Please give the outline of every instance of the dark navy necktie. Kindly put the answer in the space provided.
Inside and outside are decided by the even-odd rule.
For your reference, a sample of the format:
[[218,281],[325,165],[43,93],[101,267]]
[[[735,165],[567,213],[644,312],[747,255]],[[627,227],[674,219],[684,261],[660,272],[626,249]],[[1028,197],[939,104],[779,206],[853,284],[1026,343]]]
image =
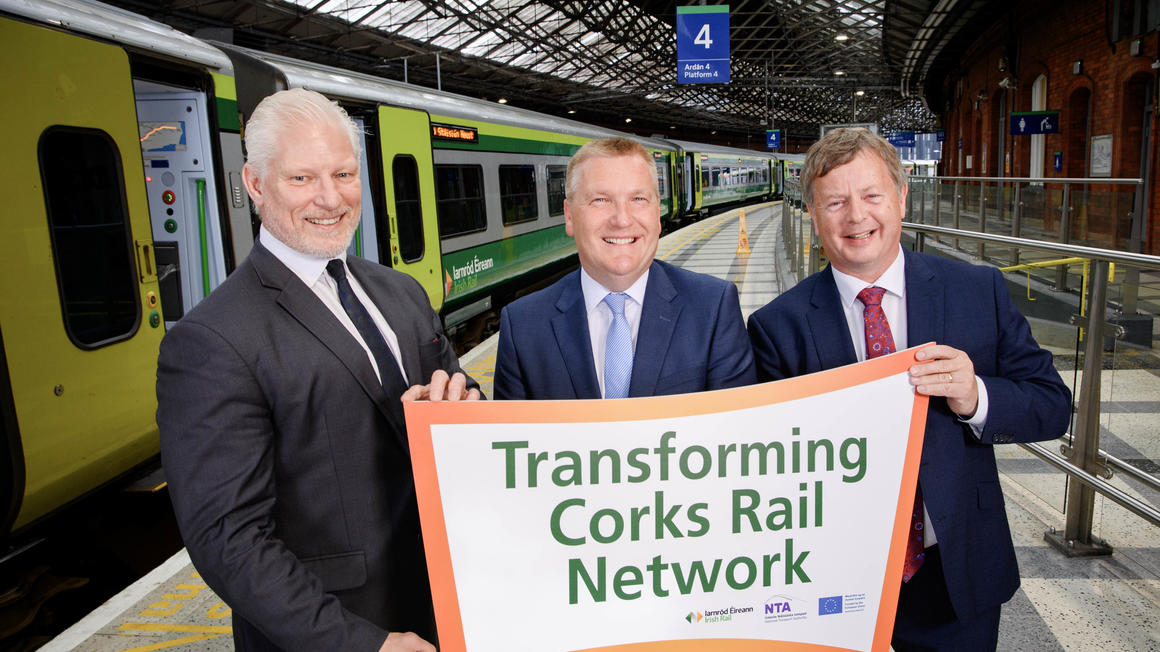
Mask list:
[[346,275],[345,265],[341,259],[332,259],[327,264],[326,269],[337,285],[339,300],[365,343],[370,350],[376,363],[383,388],[391,397],[396,399],[408,388],[401,373],[397,362],[381,332],[375,324],[366,308],[354,293]]
[[[864,318],[866,349],[866,360],[895,352],[895,345],[889,325],[881,306],[885,289],[878,287],[867,287],[856,296],[864,304]],[[924,519],[921,487],[917,485],[912,509],[911,520],[902,575],[903,582],[908,582],[922,565],[925,557],[924,538]]]

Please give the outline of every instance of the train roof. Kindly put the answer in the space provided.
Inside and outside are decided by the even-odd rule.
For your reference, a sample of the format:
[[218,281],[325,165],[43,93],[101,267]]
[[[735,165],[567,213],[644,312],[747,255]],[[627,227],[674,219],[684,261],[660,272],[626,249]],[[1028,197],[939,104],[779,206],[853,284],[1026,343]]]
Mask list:
[[763,158],[775,158],[778,156],[774,152],[754,150],[686,141],[674,139],[665,139],[681,147],[684,151],[698,153],[745,156]]
[[529,128],[586,138],[621,137],[631,138],[655,150],[675,151],[673,144],[665,140],[644,137],[492,102],[486,101],[370,75],[221,43],[222,48],[236,51],[272,66],[283,75],[290,86],[311,89],[326,95],[388,104],[426,111],[432,114],[475,120],[509,126]]
[[201,40],[137,14],[91,0],[0,0],[0,12],[6,13],[67,30],[96,37],[141,50],[157,53],[176,60],[200,64],[223,74],[233,75],[233,64],[223,52]]

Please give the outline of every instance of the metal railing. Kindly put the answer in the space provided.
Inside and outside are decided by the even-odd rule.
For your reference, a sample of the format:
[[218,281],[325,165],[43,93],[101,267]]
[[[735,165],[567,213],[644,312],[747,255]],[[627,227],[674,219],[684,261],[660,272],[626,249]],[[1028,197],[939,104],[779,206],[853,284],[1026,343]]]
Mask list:
[[[1125,287],[1138,282],[1139,274],[1160,272],[1160,257],[1097,247],[942,226],[937,207],[925,217],[919,206],[939,206],[937,195],[933,201],[919,200],[908,204],[909,221],[903,223],[904,243],[919,251],[934,246],[941,254],[1000,266],[1019,266],[1007,276],[1011,282],[1023,282],[1025,273],[1029,299],[1032,285],[1038,283],[1039,296],[1054,298],[1059,306],[1078,308],[1078,313],[1070,315],[1069,324],[1078,327],[1076,359],[1083,359],[1083,374],[1074,396],[1075,420],[1058,453],[1043,443],[1021,444],[1024,449],[1065,473],[1068,479],[1064,512],[1065,524],[1062,532],[1050,531],[1044,537],[1067,555],[1109,554],[1112,549],[1092,533],[1094,497],[1100,494],[1153,525],[1160,525],[1160,509],[1109,482],[1116,472],[1154,491],[1160,491],[1159,478],[1100,449],[1101,384],[1108,340],[1125,335],[1124,326],[1108,322],[1110,266],[1117,265],[1129,272],[1120,276],[1119,318],[1138,308],[1138,288]],[[796,179],[788,179],[782,209],[782,233],[798,280],[822,268],[824,253],[816,237]],[[1083,289],[1070,289],[1066,283],[1038,282],[1031,277],[1032,268],[1063,269],[1054,275],[1058,279],[1079,258],[1084,267]],[[1048,180],[1055,183],[1113,184],[1132,188],[1139,202],[1141,180],[1087,180]],[[1139,349],[1150,354],[1153,315],[1144,315],[1149,335]],[[1018,259],[1034,255],[1054,260],[1044,264],[1020,264]],[[966,221],[956,198],[952,222],[961,227]],[[996,226],[982,211],[974,225],[985,228]],[[1011,179],[971,178],[978,181],[1012,183]],[[1021,228],[1015,215],[1014,233],[1026,233],[1026,222]],[[1016,197],[1022,195],[1017,184],[1011,189]],[[956,184],[954,193],[957,198],[962,188]],[[932,178],[939,183],[955,180]],[[911,178],[911,197],[916,186]],[[1065,197],[1070,191],[1065,187],[1061,191]]]
[[[1147,217],[1143,179],[971,177],[934,177],[912,176],[908,178],[907,214],[910,221],[986,233],[996,233],[1064,244],[1072,243],[1116,250],[1141,251]],[[1066,270],[1060,269],[1054,283],[1060,289],[1066,288],[1069,280]],[[974,255],[982,260],[987,258],[986,243],[979,241]],[[1011,264],[1019,264],[1019,252],[1015,250]]]

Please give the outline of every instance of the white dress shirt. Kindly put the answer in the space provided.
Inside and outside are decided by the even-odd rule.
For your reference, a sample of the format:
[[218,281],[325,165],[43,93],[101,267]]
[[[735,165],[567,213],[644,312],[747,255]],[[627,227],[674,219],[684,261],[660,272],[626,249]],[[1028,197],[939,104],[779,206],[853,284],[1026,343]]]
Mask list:
[[[611,310],[603,300],[611,292],[594,279],[581,267],[580,273],[581,287],[585,304],[589,329],[590,340],[597,377],[602,398],[605,392],[604,368],[606,337],[613,318]],[[645,272],[624,292],[628,297],[625,302],[625,317],[631,329],[632,341],[632,350],[635,350],[649,271],[646,267]]]
[[[278,239],[264,225],[260,228],[259,239],[261,244],[292,271],[322,302],[363,348],[381,384],[381,375],[374,357],[371,351],[340,302],[336,282],[326,270],[326,265],[332,258],[312,256],[293,249]],[[401,365],[401,357],[397,337],[381,313],[346,265],[346,251],[336,257],[342,260],[347,272],[347,278],[355,295],[364,306],[387,343],[405,383],[410,384]]]
[[[866,360],[864,305],[856,296],[864,289],[872,286],[882,287],[886,291],[882,298],[881,307],[887,319],[896,350],[900,351],[908,347],[905,272],[905,258],[900,246],[895,260],[879,278],[869,283],[844,273],[831,266],[851,337],[858,361]],[[985,384],[976,374],[975,379],[978,396],[978,404],[975,414],[969,419],[960,419],[970,426],[976,437],[980,436],[986,421],[988,402]],[[925,535],[923,544],[928,547],[938,542],[931,520],[924,504]]]

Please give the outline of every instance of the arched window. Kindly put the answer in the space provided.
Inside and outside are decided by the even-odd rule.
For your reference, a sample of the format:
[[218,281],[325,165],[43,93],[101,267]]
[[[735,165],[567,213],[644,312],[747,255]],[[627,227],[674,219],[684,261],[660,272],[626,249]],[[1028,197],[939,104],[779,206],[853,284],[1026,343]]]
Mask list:
[[[1040,178],[1044,176],[1045,143],[1045,134],[1031,135],[1030,149],[1029,176],[1033,178]],[[1033,81],[1031,92],[1031,111],[1046,111],[1047,93],[1047,80],[1044,75],[1040,75]]]

